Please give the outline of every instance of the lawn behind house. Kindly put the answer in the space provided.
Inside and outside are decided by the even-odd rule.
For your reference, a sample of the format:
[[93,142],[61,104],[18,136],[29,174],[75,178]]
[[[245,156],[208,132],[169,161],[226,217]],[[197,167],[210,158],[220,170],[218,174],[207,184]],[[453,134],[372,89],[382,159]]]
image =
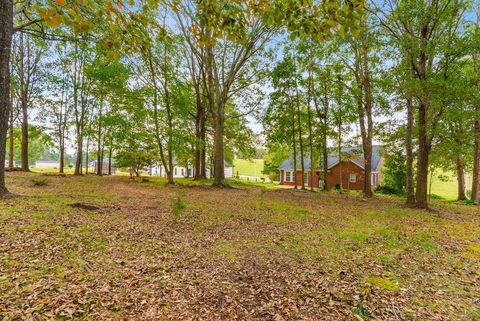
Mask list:
[[184,180],[178,186],[164,186],[164,179],[132,180],[127,177],[48,177],[46,186],[34,186],[32,178],[44,177],[38,173],[8,173],[8,186],[18,196],[0,202],[0,320],[47,320],[51,319],[106,320],[429,320],[480,320],[480,211],[478,207],[436,201],[431,212],[407,209],[399,199],[381,196],[365,201],[354,194],[317,193],[265,188],[233,180],[234,189],[222,190],[209,187],[209,183]]

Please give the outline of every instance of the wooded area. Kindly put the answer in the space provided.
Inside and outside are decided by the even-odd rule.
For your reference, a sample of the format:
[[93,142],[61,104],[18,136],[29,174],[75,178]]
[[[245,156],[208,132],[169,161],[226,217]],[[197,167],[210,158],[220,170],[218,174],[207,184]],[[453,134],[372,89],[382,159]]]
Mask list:
[[[43,2],[25,0],[20,2],[6,1],[2,3],[1,64],[0,185],[5,195],[3,158],[7,157],[11,168],[16,153],[20,153],[22,171],[29,171],[29,144],[34,131],[40,144],[50,144],[57,152],[62,174],[69,142],[75,141],[75,176],[88,172],[89,155],[93,150],[100,165],[107,156],[110,162],[136,170],[156,162],[164,166],[169,185],[174,183],[173,164],[192,166],[195,179],[205,179],[207,168],[212,168],[215,186],[228,187],[224,174],[225,161],[239,154],[251,157],[259,138],[250,128],[248,117],[255,117],[263,126],[269,158],[275,160],[293,154],[295,167],[304,170],[304,158],[324,168],[329,147],[336,147],[341,157],[341,145],[360,141],[365,157],[365,197],[372,197],[370,169],[373,142],[379,141],[388,146],[385,153],[400,156],[406,183],[402,186],[390,186],[405,192],[409,206],[428,208],[428,176],[438,169],[455,172],[458,179],[458,198],[478,202],[480,161],[479,34],[478,5],[471,1],[388,1],[382,4],[360,0],[344,2],[250,1],[73,1],[60,0]],[[20,151],[15,150],[17,131],[20,136]],[[469,187],[464,178],[472,173]],[[96,170],[100,176],[104,170],[100,166]]]
[[[107,0],[0,0],[0,320],[346,320],[480,320],[480,2],[476,0]],[[448,183],[448,199],[438,195],[440,182]]]

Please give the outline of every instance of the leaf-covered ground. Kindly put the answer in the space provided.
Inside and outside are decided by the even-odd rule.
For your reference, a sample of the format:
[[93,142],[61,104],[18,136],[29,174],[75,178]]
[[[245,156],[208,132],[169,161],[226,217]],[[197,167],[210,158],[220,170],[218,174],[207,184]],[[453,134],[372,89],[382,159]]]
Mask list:
[[[8,178],[10,188],[18,197],[0,201],[0,320],[346,320],[480,320],[480,211],[477,207],[438,203],[431,212],[406,209],[400,200],[380,197],[365,201],[353,194],[295,192],[291,190],[240,186],[230,190],[218,190],[203,186],[164,186],[157,181],[139,182],[123,177],[49,177],[48,186],[34,186],[31,179],[39,174],[14,174]],[[97,205],[98,209],[84,209],[81,204]]]

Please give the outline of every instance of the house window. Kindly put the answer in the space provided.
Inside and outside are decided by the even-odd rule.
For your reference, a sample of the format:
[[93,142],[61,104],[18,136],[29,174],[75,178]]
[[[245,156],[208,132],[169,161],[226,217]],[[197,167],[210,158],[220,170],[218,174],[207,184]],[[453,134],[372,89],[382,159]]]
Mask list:
[[356,183],[357,181],[357,179],[356,174],[350,174],[350,175],[349,179],[350,183]]
[[288,182],[293,182],[293,177],[292,173],[294,172],[286,171],[285,172],[285,181]]
[[308,172],[305,172],[304,174],[303,181],[305,185],[308,185],[308,176],[309,176]]
[[184,168],[182,168],[181,171],[181,175],[184,176],[186,175],[184,175],[185,173]]
[[376,181],[377,177],[376,174],[372,173],[371,176],[371,184],[372,186],[376,186]]
[[174,171],[174,175],[177,175],[177,169],[175,166]]

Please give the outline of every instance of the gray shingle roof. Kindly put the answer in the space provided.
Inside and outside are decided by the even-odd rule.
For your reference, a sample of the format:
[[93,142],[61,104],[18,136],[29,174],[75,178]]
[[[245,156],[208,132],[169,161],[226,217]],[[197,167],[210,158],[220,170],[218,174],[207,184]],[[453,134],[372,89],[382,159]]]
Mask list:
[[[350,160],[359,166],[359,167],[364,168],[364,158],[363,151],[361,147],[353,147],[351,146],[342,148],[342,154],[348,154],[350,156]],[[376,171],[380,162],[382,155],[381,157],[382,146],[372,146],[372,171]],[[279,170],[293,170],[293,157],[289,158],[291,159],[286,160],[280,165]],[[338,163],[338,156],[332,153],[328,157],[328,168],[330,168]],[[305,170],[310,170],[311,168],[310,158],[308,157],[304,159]],[[297,171],[301,168],[300,162],[300,158],[298,158],[297,163]],[[348,155],[342,156],[342,159],[345,159]]]

